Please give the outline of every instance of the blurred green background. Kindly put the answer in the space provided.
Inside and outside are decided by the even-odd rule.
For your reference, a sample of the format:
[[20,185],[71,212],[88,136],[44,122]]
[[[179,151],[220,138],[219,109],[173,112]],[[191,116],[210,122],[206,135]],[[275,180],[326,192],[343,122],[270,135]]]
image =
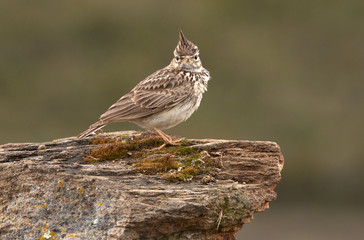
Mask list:
[[[77,135],[95,121],[115,101],[151,73],[169,64],[178,39],[178,29],[182,28],[187,38],[198,45],[204,67],[210,71],[212,78],[199,110],[186,122],[166,132],[171,134],[193,138],[214,138],[276,141],[280,146],[285,157],[282,182],[277,186],[278,198],[264,214],[255,214],[255,219],[239,232],[239,239],[341,239],[345,238],[358,239],[363,236],[364,216],[364,145],[364,1],[337,1],[314,0],[302,1],[95,1],[10,1],[2,0],[0,6],[0,144],[11,142],[36,142]],[[107,127],[106,131],[140,129],[133,124],[121,123]]]

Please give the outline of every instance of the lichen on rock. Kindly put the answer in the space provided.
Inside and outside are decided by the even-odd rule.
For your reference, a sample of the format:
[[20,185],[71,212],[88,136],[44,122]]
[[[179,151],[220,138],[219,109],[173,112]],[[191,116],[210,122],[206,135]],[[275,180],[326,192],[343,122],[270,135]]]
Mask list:
[[280,172],[283,165],[283,157],[277,144],[270,142],[214,140],[186,140],[182,146],[169,146],[160,150],[156,150],[162,143],[153,133],[125,132],[116,132],[81,140],[70,138],[41,143],[8,144],[0,146],[0,235],[5,239],[179,239],[234,239],[235,234],[245,223],[249,222],[255,212],[263,211],[277,196],[273,190],[281,177]]

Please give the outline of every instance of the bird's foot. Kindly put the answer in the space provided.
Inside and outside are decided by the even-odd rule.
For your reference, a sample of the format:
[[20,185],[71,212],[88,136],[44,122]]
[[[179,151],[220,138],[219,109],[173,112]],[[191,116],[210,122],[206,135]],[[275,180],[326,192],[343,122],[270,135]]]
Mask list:
[[179,139],[171,140],[172,144],[169,145],[181,145],[181,143],[180,142],[186,139],[184,138],[177,138]]
[[174,140],[168,135],[164,133],[160,130],[156,128],[154,128],[155,130],[161,137],[164,141],[164,144],[163,144],[157,148],[155,149],[159,150],[163,148],[168,145],[174,145],[174,146],[182,144],[180,143],[183,139],[184,141],[184,138],[181,138]]
[[163,138],[164,142],[162,145],[154,149],[156,150],[160,150],[165,147],[165,146],[170,145],[176,146],[182,144],[179,142],[183,140],[183,138],[174,140],[170,139],[167,140]]

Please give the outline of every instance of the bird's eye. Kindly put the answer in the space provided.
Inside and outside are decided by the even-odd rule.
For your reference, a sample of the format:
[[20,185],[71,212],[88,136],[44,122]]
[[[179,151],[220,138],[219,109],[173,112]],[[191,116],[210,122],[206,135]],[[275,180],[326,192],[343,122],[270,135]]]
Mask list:
[[196,61],[198,59],[198,55],[195,55],[194,58]]
[[178,63],[180,59],[178,56],[177,57],[176,55],[175,59]]

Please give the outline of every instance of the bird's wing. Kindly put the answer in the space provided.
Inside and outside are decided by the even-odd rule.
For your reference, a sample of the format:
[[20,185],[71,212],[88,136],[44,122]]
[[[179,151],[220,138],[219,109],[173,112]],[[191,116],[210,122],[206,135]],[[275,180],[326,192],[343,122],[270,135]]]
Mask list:
[[109,108],[105,113],[101,115],[100,120],[102,123],[106,124],[125,120],[126,121],[148,116],[174,106],[186,99],[191,93],[191,83],[178,74],[174,73],[167,69],[161,69],[148,77],[137,85],[132,91],[125,95]]

